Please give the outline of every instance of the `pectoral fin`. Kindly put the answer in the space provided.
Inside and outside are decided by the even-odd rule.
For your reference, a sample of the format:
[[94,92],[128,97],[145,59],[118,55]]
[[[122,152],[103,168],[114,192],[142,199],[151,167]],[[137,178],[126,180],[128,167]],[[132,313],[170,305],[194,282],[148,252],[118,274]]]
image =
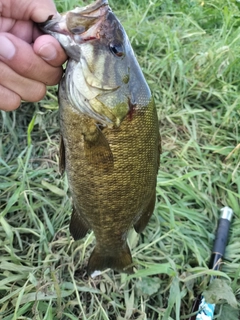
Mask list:
[[86,223],[81,217],[80,213],[76,211],[75,207],[73,205],[73,210],[69,227],[71,235],[73,236],[74,240],[78,240],[83,238],[87,233],[89,229],[89,228]]
[[137,233],[141,233],[144,229],[148,223],[151,216],[153,212],[155,206],[156,196],[156,191],[154,190],[153,194],[150,200],[148,205],[143,213],[139,219],[134,225],[134,228]]
[[84,148],[85,156],[87,159],[90,165],[92,165],[96,167],[96,169],[101,170],[108,171],[113,169],[114,162],[113,159],[113,155],[111,149],[107,140],[103,133],[98,127],[97,125],[94,125],[94,128],[92,127],[85,131],[84,136]]
[[59,169],[61,176],[64,173],[65,169],[65,150],[64,143],[62,135],[60,137],[59,154]]

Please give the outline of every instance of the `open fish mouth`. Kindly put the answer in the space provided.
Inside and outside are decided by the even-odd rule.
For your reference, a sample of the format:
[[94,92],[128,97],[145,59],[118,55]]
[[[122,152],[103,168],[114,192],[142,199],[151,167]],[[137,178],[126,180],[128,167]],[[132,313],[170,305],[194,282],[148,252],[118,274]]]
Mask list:
[[109,6],[107,0],[98,0],[93,3],[82,8],[78,7],[61,15],[51,16],[45,23],[39,24],[42,30],[56,38],[64,49],[69,58],[65,73],[62,81],[65,87],[65,94],[70,102],[76,110],[104,125],[118,127],[123,120],[133,108],[130,106],[145,106],[149,104],[151,95],[135,56],[126,33],[120,22],[116,17]]
[[107,12],[111,11],[110,6],[109,8],[107,0],[99,0],[94,3],[82,8],[77,7],[73,10],[68,12],[61,15],[59,14],[56,16],[50,16],[46,22],[39,24],[40,28],[44,30],[44,32],[53,35],[56,33],[70,37],[76,43],[80,44],[86,41],[98,39],[100,36],[100,29],[102,24],[106,18]]

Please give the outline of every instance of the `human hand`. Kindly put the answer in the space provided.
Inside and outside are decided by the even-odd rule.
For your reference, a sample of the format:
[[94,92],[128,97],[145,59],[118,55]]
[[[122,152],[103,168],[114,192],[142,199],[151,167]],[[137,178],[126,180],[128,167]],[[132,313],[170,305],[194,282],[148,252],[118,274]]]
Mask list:
[[56,39],[49,35],[43,35],[37,27],[36,23],[43,22],[47,20],[49,16],[57,14],[55,6],[52,0],[0,0],[0,109],[7,111],[16,109],[20,104],[22,100],[33,102],[41,100],[44,96],[46,92],[46,85],[54,85],[58,83],[62,76],[62,65],[67,58],[64,51]]

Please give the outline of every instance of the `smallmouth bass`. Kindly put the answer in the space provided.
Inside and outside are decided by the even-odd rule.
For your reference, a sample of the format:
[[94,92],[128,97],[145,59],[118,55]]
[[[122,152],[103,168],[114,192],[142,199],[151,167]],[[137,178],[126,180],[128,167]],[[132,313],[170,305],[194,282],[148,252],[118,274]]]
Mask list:
[[108,5],[107,0],[98,0],[92,4],[83,8],[77,8],[56,17],[52,17],[41,25],[41,29],[55,37],[64,48],[69,58],[66,70],[59,86],[59,100],[60,126],[62,138],[60,146],[60,171],[66,171],[73,202],[73,209],[70,225],[70,232],[75,240],[83,238],[89,230],[93,230],[96,238],[96,245],[89,259],[87,270],[89,275],[108,268],[121,272],[133,273],[133,266],[131,253],[127,243],[127,236],[129,229],[133,226],[138,233],[142,232],[151,217],[155,205],[156,191],[156,179],[159,165],[161,148],[157,114],[155,104],[124,29]]

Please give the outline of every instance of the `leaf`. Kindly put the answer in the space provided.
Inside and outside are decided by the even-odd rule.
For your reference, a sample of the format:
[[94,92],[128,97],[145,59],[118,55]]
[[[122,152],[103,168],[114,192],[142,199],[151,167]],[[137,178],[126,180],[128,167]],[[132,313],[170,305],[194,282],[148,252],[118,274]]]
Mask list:
[[219,304],[225,302],[226,302],[234,308],[238,308],[238,304],[236,299],[233,293],[232,289],[226,281],[222,279],[214,279],[209,286],[208,289],[203,292],[203,296],[205,297],[206,301],[212,304]]
[[239,308],[238,310],[237,310],[228,304],[224,304],[222,307],[222,309],[220,315],[217,319],[220,320],[224,320],[228,319],[235,320],[239,320],[240,316]]
[[168,305],[164,315],[163,320],[169,320],[170,315],[174,307],[175,304],[176,308],[176,315],[175,320],[179,320],[180,318],[180,311],[181,295],[179,285],[179,279],[176,277],[174,277],[172,281],[172,284],[170,290],[170,294],[168,300]]
[[0,216],[0,225],[2,225],[2,227],[5,232],[8,239],[11,239],[11,242],[13,238],[13,234],[12,229],[8,222],[7,223],[6,219]]
[[63,192],[63,190],[59,188],[54,185],[51,184],[45,180],[42,180],[41,182],[43,186],[52,192],[60,196],[65,196],[66,194],[64,190]]
[[[18,301],[18,297],[12,300],[12,304],[15,306],[17,302],[20,304],[23,304],[34,301],[46,301],[57,300],[58,296],[57,292],[56,291],[52,291],[46,292],[38,291],[36,292],[26,293],[21,297],[21,301]],[[66,291],[62,290],[61,293],[61,298],[67,297],[71,295],[74,291]]]
[[161,280],[157,277],[153,277],[151,278],[149,277],[144,277],[146,278],[142,278],[142,280],[137,282],[136,285],[137,291],[139,295],[148,295],[150,296],[157,292],[158,292],[159,289],[161,284]]
[[11,207],[19,200],[20,194],[22,191],[22,186],[21,186],[17,188],[14,192],[12,196],[8,199],[7,204],[3,211],[0,213],[1,217],[4,217],[8,212]]
[[30,147],[31,143],[31,133],[34,127],[36,116],[37,115],[34,115],[30,122],[28,126],[27,135],[28,147]]
[[174,271],[170,263],[164,263],[160,264],[150,264],[149,265],[146,269],[142,269],[138,270],[134,274],[127,276],[127,280],[134,278],[145,277],[150,275],[159,274],[167,274],[170,276],[174,276],[176,275],[176,271]]
[[3,260],[0,264],[0,270],[5,270],[20,273],[27,273],[32,272],[37,269],[35,269],[27,266],[20,265],[19,263],[19,265],[15,263],[11,263]]

